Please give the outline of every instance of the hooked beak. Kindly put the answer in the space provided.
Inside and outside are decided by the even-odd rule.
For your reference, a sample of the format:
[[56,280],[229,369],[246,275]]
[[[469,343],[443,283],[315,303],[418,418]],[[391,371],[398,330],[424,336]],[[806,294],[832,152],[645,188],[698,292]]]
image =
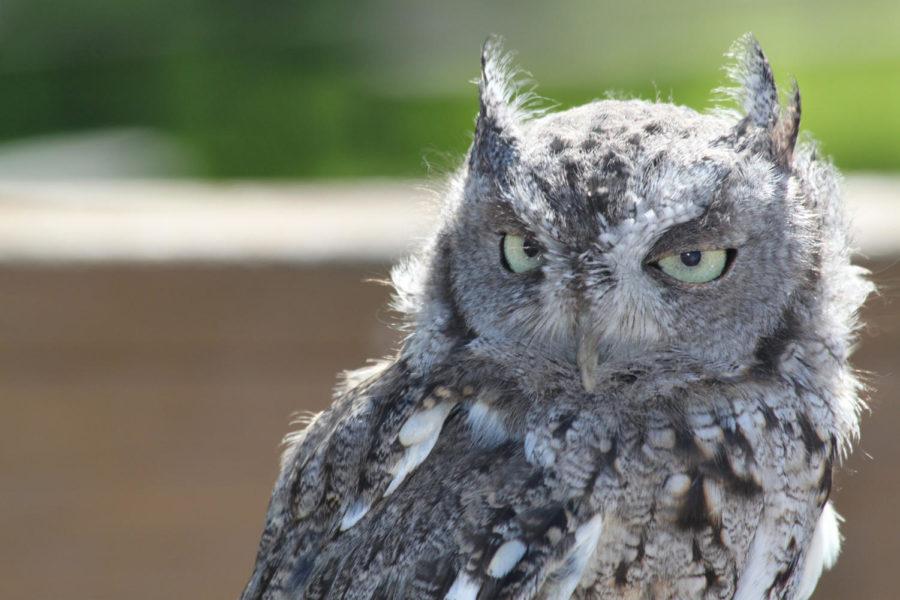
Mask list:
[[589,324],[580,324],[578,328],[577,337],[578,344],[576,358],[580,373],[582,383],[584,390],[588,393],[593,393],[596,385],[596,374],[599,357],[599,337]]

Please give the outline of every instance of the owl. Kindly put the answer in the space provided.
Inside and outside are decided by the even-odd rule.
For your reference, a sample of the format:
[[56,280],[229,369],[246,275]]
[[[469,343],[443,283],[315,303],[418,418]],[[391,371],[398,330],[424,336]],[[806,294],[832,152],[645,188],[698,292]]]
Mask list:
[[439,225],[424,249],[392,271],[396,306],[405,316],[407,334],[394,357],[347,375],[329,409],[313,417],[303,431],[288,436],[255,567],[242,599],[684,599],[806,599],[839,552],[838,516],[829,501],[833,470],[857,435],[861,386],[848,361],[858,331],[857,311],[872,288],[863,269],[851,265],[837,170],[808,141],[797,142],[801,108],[796,83],[782,104],[769,63],[752,35],[731,48],[734,107],[701,112],[668,103],[609,99],[554,113],[538,111],[496,39],[483,47],[475,136],[463,165],[448,183]]

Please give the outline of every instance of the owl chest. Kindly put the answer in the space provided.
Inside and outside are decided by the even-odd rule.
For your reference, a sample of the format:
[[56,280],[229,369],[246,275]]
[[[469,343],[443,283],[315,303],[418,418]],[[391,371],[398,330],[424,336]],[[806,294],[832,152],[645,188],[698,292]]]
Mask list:
[[763,493],[737,493],[709,474],[702,472],[689,462],[661,465],[655,473],[645,473],[641,479],[627,480],[615,509],[604,521],[604,529],[586,579],[593,582],[582,589],[581,599],[623,598],[732,598],[754,534],[760,522],[763,505]]
[[591,485],[593,501],[599,506],[606,506],[602,536],[576,597],[588,599],[626,598],[732,598],[755,532],[762,518],[767,465],[745,438],[714,424],[692,428],[669,426],[620,433],[614,456],[607,456]]
[[630,429],[617,426],[611,448],[597,463],[599,467],[588,484],[592,506],[605,507],[603,533],[575,597],[588,599],[625,598],[732,598],[752,557],[751,546],[759,528],[769,528],[774,543],[786,546],[775,552],[789,564],[796,564],[789,555],[797,556],[814,528],[814,521],[830,490],[830,448],[798,420],[765,415],[764,407],[726,415],[665,418]]

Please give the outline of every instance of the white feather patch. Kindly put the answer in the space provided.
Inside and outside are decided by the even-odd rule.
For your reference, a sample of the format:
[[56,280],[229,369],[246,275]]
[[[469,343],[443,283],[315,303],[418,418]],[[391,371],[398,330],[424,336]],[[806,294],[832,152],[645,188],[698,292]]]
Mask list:
[[783,565],[774,557],[779,548],[783,548],[786,542],[784,529],[779,526],[779,516],[790,514],[795,510],[794,503],[784,491],[776,491],[769,497],[749,550],[743,571],[740,576],[733,600],[760,600],[766,597],[769,590]]
[[398,437],[399,441],[405,446],[408,447],[420,444],[433,435],[436,430],[439,431],[447,414],[446,403],[440,403],[429,409],[422,410],[409,417],[400,430]]
[[460,573],[445,596],[445,600],[475,600],[480,590],[480,584],[472,579],[464,571]]
[[519,540],[511,540],[506,542],[498,548],[491,560],[487,568],[487,574],[494,578],[501,578],[506,576],[518,563],[524,555],[526,551],[526,547],[524,543]]
[[[394,476],[384,493],[385,498],[393,493],[410,473],[425,460],[438,440],[444,421],[456,403],[447,401],[412,416],[402,428],[400,440],[407,448],[400,459],[390,471]],[[413,424],[403,438],[403,431],[412,420]],[[424,413],[429,413],[426,417],[413,421],[418,416]],[[410,444],[405,443],[405,438]],[[423,432],[427,434],[423,436]]]
[[810,547],[807,554],[802,573],[797,595],[798,600],[806,600],[812,596],[823,570],[831,568],[835,563],[840,552],[841,538],[838,525],[840,518],[829,501],[825,506],[817,524]]
[[758,528],[748,553],[748,557],[744,570],[739,579],[735,595],[733,600],[761,600],[765,595],[767,589],[773,581],[774,573],[769,563],[773,562],[770,557],[771,549],[775,545],[769,530],[773,525],[763,520]]
[[359,500],[349,506],[345,512],[340,524],[340,530],[345,531],[349,529],[359,522],[368,512],[371,507],[370,503]]
[[686,493],[690,487],[691,483],[691,480],[689,476],[683,473],[676,473],[669,477],[665,485],[665,489],[668,494],[672,496],[680,496]]
[[485,403],[480,401],[475,403],[469,408],[467,420],[473,437],[479,445],[487,447],[495,447],[508,439],[506,428],[498,412]]
[[583,576],[585,568],[594,554],[602,532],[602,518],[600,514],[596,514],[592,518],[577,529],[575,535],[575,543],[570,551],[565,565],[566,573],[564,577],[555,584],[552,588],[544,590],[544,597],[548,600],[568,600],[574,592]]

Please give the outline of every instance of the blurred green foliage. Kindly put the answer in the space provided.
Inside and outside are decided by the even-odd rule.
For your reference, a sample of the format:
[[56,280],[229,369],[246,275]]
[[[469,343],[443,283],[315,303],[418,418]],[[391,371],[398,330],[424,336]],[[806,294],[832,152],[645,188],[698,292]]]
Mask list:
[[476,107],[475,88],[466,81],[476,75],[479,44],[489,32],[501,32],[542,84],[538,91],[565,107],[603,96],[606,89],[646,98],[661,97],[699,108],[710,107],[710,90],[723,82],[721,54],[741,32],[753,29],[762,41],[784,85],[792,73],[800,83],[804,99],[803,130],[812,131],[842,168],[900,170],[900,2],[875,0],[853,4],[827,1],[687,3],[643,0],[626,7],[608,2],[544,3],[533,1],[483,4],[472,0],[432,5],[411,0],[258,1],[216,0],[6,0],[0,9],[0,140],[120,126],[151,127],[175,137],[197,160],[198,175],[216,178],[418,176],[451,168],[468,146]]

